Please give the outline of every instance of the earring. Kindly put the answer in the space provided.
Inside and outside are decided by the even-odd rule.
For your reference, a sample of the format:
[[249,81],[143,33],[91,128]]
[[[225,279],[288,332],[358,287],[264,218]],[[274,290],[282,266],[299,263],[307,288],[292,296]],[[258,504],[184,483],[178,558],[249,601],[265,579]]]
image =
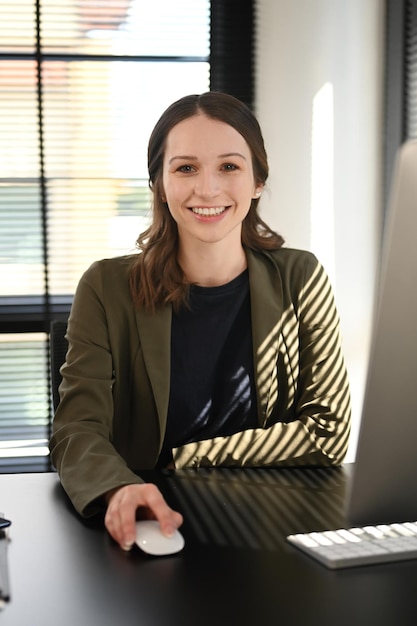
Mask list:
[[255,197],[258,198],[261,196],[262,191],[260,190],[259,190],[255,193]]

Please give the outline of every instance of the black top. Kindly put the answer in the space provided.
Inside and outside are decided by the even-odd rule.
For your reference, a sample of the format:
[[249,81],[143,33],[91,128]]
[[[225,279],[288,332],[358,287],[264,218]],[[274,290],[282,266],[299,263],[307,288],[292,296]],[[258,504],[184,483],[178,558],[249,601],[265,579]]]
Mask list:
[[169,461],[171,449],[193,441],[228,435],[257,426],[256,395],[254,382],[251,325],[249,283],[247,270],[227,284],[215,287],[190,286],[190,308],[184,308],[177,314],[173,314],[171,334],[171,383],[166,435],[159,465],[164,467]]

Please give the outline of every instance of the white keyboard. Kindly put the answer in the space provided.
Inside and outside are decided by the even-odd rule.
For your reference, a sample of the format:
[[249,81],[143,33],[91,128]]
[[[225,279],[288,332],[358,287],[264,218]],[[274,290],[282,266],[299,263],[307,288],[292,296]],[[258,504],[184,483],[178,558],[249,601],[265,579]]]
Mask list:
[[286,537],[289,542],[329,568],[333,569],[405,560],[417,558],[417,522],[406,522],[386,525],[367,526],[317,532],[294,534]]

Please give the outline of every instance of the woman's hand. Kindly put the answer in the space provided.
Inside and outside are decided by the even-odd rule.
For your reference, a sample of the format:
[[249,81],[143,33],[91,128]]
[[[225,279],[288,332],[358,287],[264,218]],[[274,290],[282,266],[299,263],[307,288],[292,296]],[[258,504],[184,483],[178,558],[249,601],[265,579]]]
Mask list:
[[169,507],[156,485],[149,483],[133,484],[121,487],[108,493],[106,498],[107,502],[107,509],[104,522],[107,530],[114,540],[125,550],[130,550],[136,539],[136,509],[143,509],[143,518],[148,519],[156,519],[160,524],[162,533],[169,536],[183,523],[182,515]]

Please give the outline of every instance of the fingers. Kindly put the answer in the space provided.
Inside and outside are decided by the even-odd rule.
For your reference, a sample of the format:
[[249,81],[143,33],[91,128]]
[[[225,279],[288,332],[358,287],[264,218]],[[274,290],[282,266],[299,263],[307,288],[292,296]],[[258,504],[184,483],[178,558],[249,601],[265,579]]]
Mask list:
[[182,524],[183,520],[181,514],[175,511],[168,506],[156,485],[149,483],[128,485],[118,489],[108,495],[108,504],[104,522],[106,528],[115,541],[125,550],[129,550],[135,542],[136,534],[136,512],[138,508],[143,508],[145,517],[158,520],[163,533],[169,536]]

